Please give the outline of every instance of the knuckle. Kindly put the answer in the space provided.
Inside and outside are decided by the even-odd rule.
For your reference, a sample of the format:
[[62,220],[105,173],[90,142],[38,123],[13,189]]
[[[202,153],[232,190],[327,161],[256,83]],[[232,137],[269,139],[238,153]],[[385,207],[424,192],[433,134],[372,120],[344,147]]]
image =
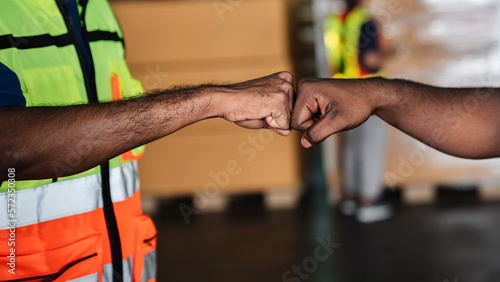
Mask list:
[[297,85],[297,91],[299,92],[307,89],[313,84],[314,80],[313,78],[304,78],[299,81]]
[[289,93],[293,88],[292,84],[288,82],[286,82],[282,81],[284,82],[280,83],[279,87],[281,91],[285,93]]
[[278,72],[278,77],[285,80],[290,81],[293,77],[291,73],[287,71],[283,71],[279,73]]

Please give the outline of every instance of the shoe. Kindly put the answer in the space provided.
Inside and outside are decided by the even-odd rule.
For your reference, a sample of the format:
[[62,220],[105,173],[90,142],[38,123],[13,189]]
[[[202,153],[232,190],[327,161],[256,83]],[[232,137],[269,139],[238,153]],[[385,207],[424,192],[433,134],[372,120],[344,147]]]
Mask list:
[[374,206],[359,207],[356,211],[356,218],[359,222],[364,223],[371,223],[388,219],[388,218],[392,217],[393,213],[393,208],[389,205],[372,205]]
[[358,205],[356,201],[352,200],[343,200],[340,204],[340,210],[344,215],[348,216],[352,216],[355,214],[358,207]]

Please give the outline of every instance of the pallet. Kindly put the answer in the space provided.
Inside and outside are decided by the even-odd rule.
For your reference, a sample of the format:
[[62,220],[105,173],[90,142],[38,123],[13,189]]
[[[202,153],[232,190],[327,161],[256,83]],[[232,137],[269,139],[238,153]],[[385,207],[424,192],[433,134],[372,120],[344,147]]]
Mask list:
[[224,212],[228,210],[235,201],[245,201],[252,198],[254,202],[257,197],[263,209],[271,211],[286,210],[290,210],[297,207],[302,193],[301,185],[297,185],[293,187],[271,187],[263,189],[258,192],[248,192],[239,194],[231,193],[216,193],[212,195],[200,194],[189,195],[184,197],[165,197],[161,198],[156,196],[146,195],[142,195],[142,205],[144,213],[149,214],[155,214],[159,211],[161,204],[167,201],[176,203],[176,199],[190,199],[186,201],[191,203],[186,208],[192,208],[195,213],[209,213]]
[[232,198],[239,198],[249,196],[261,195],[263,204],[266,210],[290,210],[296,208],[301,194],[301,189],[298,187],[287,187],[285,188],[275,187],[273,188],[267,188],[262,190],[262,192],[249,194],[225,194],[221,193],[213,197],[206,197],[202,195],[194,195],[193,200],[194,206],[201,212],[207,213],[212,212],[223,212],[227,209]]
[[[446,183],[446,185],[438,185],[434,183],[411,183],[403,185],[401,189],[403,203],[407,205],[419,205],[436,203],[439,199],[437,191],[438,186],[474,187],[472,190],[476,191],[477,196],[476,200],[485,202],[490,201],[500,201],[500,183],[497,181],[481,179],[473,182],[461,183]],[[459,187],[456,191],[460,191]]]
[[[401,194],[401,200],[404,205],[410,206],[431,204],[436,203],[439,199],[437,189],[440,186],[455,186],[460,187],[467,186],[471,187],[472,186],[477,187],[478,201],[500,201],[500,182],[498,179],[490,178],[480,179],[466,182],[446,183],[424,182],[414,182],[400,183],[397,188],[388,187],[385,189],[398,189]],[[331,175],[328,178],[329,193],[328,197],[330,206],[335,206],[340,202],[342,198],[340,186],[340,181],[338,175]]]
[[435,202],[436,198],[436,186],[432,183],[413,183],[404,185],[401,189],[402,193],[402,200],[404,204],[410,205],[414,205],[429,204]]

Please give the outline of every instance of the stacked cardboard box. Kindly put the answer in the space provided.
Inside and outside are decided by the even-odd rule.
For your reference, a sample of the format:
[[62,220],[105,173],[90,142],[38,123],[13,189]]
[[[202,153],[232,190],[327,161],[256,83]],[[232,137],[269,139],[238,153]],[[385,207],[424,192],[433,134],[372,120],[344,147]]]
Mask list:
[[[111,1],[112,6],[123,29],[127,51],[127,60],[133,76],[142,81],[146,89],[163,88],[181,84],[195,84],[211,82],[227,83],[241,81],[263,76],[283,70],[291,70],[287,33],[286,0],[252,0],[248,1]],[[214,119],[200,122],[148,145],[144,156],[139,162],[141,183],[144,193],[161,196],[193,195],[197,193],[222,194],[258,192],[268,189],[297,190],[300,182],[298,148],[299,144],[297,134],[286,139],[268,131],[249,131],[221,119]]]
[[[387,60],[386,68],[392,77],[403,78],[438,86],[451,87],[477,87],[498,86],[500,75],[499,61],[500,55],[500,38],[497,31],[500,26],[500,5],[498,1],[488,0],[477,2],[454,0],[445,1],[420,1],[398,2],[399,9],[385,17],[384,32],[388,43],[394,52]],[[499,159],[483,160],[467,160],[453,157],[437,151],[392,128],[390,132],[385,180],[388,186],[398,185],[406,187],[415,187],[414,192],[408,193],[408,201],[427,201],[433,197],[433,187],[441,184],[450,185],[477,185],[485,199],[498,198],[500,190],[498,167],[500,163]],[[373,0],[383,10],[387,11],[393,1],[381,0]],[[455,116],[460,116],[465,109],[453,109]]]

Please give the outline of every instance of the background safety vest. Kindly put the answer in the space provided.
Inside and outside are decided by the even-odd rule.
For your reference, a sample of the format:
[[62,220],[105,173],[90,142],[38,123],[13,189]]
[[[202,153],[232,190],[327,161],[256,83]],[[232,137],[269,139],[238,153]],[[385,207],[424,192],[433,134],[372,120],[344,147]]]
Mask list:
[[[32,278],[47,279],[57,278],[65,281],[79,278],[79,281],[122,281],[149,281],[156,276],[156,231],[150,218],[142,214],[136,160],[143,154],[143,146],[112,159],[102,165],[72,176],[41,180],[16,182],[16,211],[14,219],[6,208],[0,209],[0,262],[4,268],[10,260],[11,248],[15,248],[17,274],[13,275],[5,271],[0,272],[0,281]],[[107,0],[80,1],[78,6],[85,40],[89,47],[94,76],[88,76],[83,51],[77,43],[77,35],[65,8],[65,1],[47,0],[1,0],[0,5],[0,61],[17,74],[28,106],[60,106],[114,101],[139,96],[144,92],[140,83],[132,78],[126,64],[122,33]],[[70,149],[75,153],[67,155],[64,162],[52,164],[55,174],[69,173],[93,147],[83,142]],[[0,202],[8,203],[7,181],[0,187]],[[15,247],[5,243],[11,236],[11,225],[15,218]]]
[[334,77],[339,78],[357,78],[362,76],[359,58],[359,43],[362,26],[371,19],[369,14],[363,7],[357,7],[348,13],[344,20],[341,15],[333,15],[325,19],[325,26],[324,41],[326,48],[328,62],[330,66],[334,71]]

